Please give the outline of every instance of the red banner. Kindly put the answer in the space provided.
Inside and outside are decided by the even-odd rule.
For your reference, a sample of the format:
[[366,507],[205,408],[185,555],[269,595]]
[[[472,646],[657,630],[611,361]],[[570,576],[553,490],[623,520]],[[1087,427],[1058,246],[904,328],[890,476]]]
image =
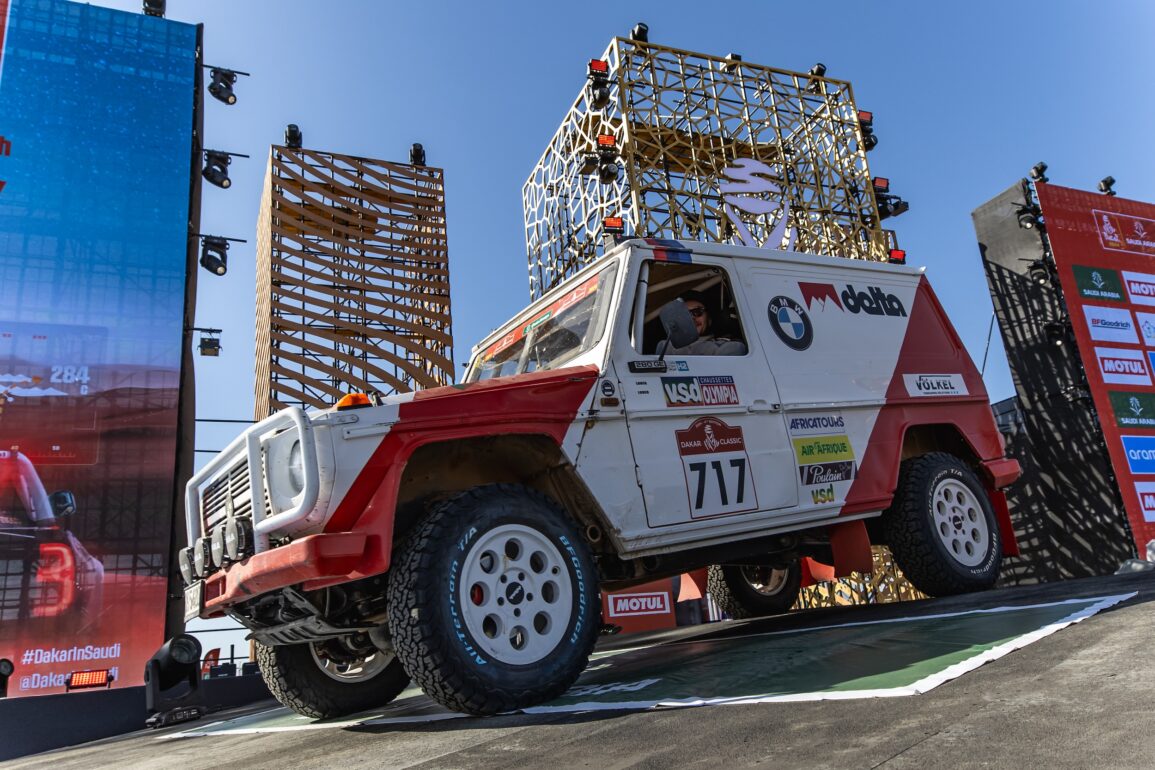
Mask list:
[[1146,544],[1155,538],[1155,258],[1155,205],[1039,183],[1036,189],[1079,352],[1139,555],[1146,554]]

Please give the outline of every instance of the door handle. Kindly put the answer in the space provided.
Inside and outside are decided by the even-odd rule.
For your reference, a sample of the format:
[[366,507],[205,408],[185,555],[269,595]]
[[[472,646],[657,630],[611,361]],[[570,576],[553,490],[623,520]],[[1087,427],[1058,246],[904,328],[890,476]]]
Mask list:
[[753,401],[749,408],[750,413],[773,413],[780,412],[782,408],[781,404],[777,403],[770,403],[762,399],[758,399]]

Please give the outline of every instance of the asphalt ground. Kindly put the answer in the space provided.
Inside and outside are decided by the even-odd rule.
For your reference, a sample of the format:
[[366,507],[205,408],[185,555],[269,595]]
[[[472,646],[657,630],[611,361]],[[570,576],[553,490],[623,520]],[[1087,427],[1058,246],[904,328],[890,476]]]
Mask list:
[[[139,768],[462,767],[701,767],[769,765],[853,768],[951,767],[1155,768],[1155,571],[985,592],[978,595],[886,605],[810,611],[754,621],[714,624],[633,639],[608,639],[601,652],[647,643],[654,646],[626,654],[638,667],[669,659],[671,667],[689,667],[686,657],[669,656],[670,649],[714,649],[760,637],[781,637],[818,628],[1087,598],[1137,594],[923,693],[908,696],[752,703],[669,708],[581,710],[477,718],[429,719],[429,704],[413,709],[414,718],[382,724],[327,725],[307,724],[272,732],[172,737],[226,719],[261,720],[277,714],[274,702],[209,716],[203,725],[181,725],[158,731],[147,731],[0,764],[1,768]],[[890,656],[888,649],[866,645],[862,655]],[[904,660],[891,668],[901,670],[912,665]]]

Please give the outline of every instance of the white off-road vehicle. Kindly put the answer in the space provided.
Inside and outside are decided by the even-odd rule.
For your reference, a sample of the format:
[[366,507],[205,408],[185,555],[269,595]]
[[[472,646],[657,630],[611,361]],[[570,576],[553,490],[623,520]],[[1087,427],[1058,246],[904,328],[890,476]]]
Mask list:
[[[981,379],[919,268],[730,246],[636,238],[625,242],[529,307],[475,348],[463,383],[412,394],[350,397],[327,411],[287,409],[250,428],[190,481],[187,493],[188,549],[181,553],[188,617],[230,615],[251,629],[266,682],[281,701],[304,715],[328,717],[383,705],[413,680],[449,709],[485,715],[529,706],[562,694],[583,670],[601,625],[599,593],[713,564],[712,589],[736,615],[782,611],[795,599],[799,557],[816,556],[841,574],[871,570],[871,544],[886,544],[913,585],[933,596],[991,587],[1004,554],[1016,552],[1002,488],[1019,476],[1018,463],[1006,458]],[[686,297],[709,323],[696,328]]]

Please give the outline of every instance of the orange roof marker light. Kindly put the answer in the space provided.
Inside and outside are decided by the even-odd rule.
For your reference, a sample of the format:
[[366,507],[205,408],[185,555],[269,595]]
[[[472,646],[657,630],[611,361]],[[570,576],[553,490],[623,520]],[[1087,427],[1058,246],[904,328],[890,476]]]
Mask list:
[[110,688],[112,683],[115,679],[110,668],[101,670],[90,670],[78,671],[70,673],[66,681],[66,693],[75,690],[101,688]]
[[350,393],[342,397],[335,405],[337,410],[343,410],[373,406],[373,403],[368,394],[360,393]]
[[624,233],[624,223],[622,217],[606,217],[603,221],[603,232],[610,234],[620,234]]

